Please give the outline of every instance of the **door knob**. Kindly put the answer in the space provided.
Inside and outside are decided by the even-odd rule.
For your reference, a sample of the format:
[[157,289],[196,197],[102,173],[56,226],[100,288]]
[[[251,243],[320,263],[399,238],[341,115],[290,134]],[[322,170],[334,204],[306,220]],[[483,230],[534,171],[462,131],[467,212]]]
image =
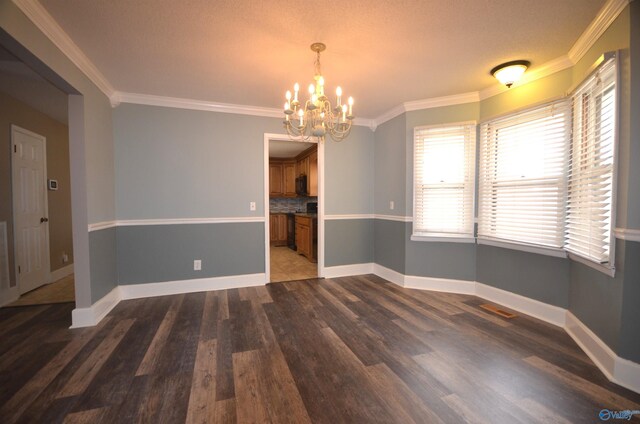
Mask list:
[[44,217],[43,216],[40,220],[41,223],[48,222],[48,218]]

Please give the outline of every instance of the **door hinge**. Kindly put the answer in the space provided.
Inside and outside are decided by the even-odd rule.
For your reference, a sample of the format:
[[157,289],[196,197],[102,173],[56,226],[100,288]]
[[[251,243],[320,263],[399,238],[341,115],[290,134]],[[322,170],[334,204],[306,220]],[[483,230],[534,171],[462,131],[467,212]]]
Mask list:
[[14,145],[14,153],[17,153],[17,145]]
[[19,275],[21,272],[21,268],[22,267],[18,266],[18,271]]

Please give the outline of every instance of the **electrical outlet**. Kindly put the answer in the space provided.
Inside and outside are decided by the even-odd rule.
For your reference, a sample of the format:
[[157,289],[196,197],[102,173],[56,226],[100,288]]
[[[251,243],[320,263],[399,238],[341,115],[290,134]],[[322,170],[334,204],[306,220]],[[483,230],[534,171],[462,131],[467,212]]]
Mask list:
[[250,211],[256,211],[256,202],[250,202]]
[[394,201],[390,201],[389,206],[390,210],[394,210],[395,206],[395,202]]
[[202,269],[202,261],[200,260],[194,260],[194,270],[199,271]]
[[63,263],[67,263],[69,260],[69,258],[67,254],[65,253],[63,253],[62,257],[62,261]]

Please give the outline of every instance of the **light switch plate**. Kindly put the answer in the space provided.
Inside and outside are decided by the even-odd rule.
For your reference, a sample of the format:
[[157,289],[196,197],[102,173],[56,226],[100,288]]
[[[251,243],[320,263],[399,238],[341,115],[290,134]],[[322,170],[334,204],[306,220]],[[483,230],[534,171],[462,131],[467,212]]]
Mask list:
[[202,265],[202,261],[200,260],[194,260],[194,264],[193,266],[194,270],[198,271],[202,269],[201,267]]
[[395,206],[395,202],[394,201],[390,201],[389,205],[390,209],[390,210],[394,210]]
[[250,202],[250,211],[256,211],[256,202]]

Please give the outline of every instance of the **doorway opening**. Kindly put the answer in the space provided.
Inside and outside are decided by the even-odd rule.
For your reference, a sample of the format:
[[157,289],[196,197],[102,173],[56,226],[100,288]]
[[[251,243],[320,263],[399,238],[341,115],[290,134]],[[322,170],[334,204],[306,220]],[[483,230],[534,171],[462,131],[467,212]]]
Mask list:
[[280,282],[318,278],[322,275],[323,261],[323,222],[322,217],[323,203],[322,168],[324,151],[322,143],[292,141],[285,135],[265,134],[265,263],[267,282]]
[[0,161],[0,192],[2,199],[0,210],[0,306],[13,307],[57,303],[75,303],[73,237],[72,232],[68,108],[68,95],[39,74],[0,44],[0,128],[0,147],[7,153]]

